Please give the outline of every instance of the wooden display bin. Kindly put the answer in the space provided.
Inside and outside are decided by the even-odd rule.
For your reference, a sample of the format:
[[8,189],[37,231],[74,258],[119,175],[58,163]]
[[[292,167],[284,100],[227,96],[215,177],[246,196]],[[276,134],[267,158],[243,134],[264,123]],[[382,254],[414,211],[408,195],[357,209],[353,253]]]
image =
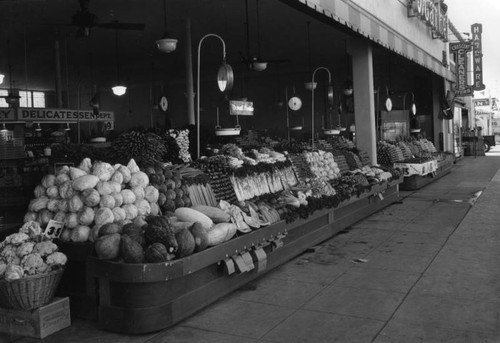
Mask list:
[[86,268],[87,259],[91,254],[93,250],[93,243],[89,242],[81,243],[56,241],[60,251],[67,255],[68,259],[63,275],[56,291],[56,295],[62,297],[69,297],[71,305],[71,317],[87,319],[97,319],[97,305],[95,297],[90,298],[87,294],[87,266]]
[[272,225],[235,238],[222,244],[179,260],[153,264],[127,264],[100,260],[91,256],[87,259],[87,289],[89,297],[95,297],[98,304],[98,325],[105,330],[133,334],[137,334],[157,331],[171,326],[220,298],[230,293],[269,270],[278,266],[309,248],[331,237],[339,231],[397,200],[400,180],[379,186],[375,186],[370,193],[365,193],[358,198],[342,204],[337,209],[317,211],[307,219],[301,219],[289,224],[281,221]]

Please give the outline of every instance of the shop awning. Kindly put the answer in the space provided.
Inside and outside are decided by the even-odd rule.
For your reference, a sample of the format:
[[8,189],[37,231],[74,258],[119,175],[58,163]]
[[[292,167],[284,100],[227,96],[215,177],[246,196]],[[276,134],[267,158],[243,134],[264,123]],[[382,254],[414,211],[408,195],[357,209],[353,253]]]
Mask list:
[[450,81],[454,81],[455,77],[451,71],[443,65],[442,60],[436,58],[404,37],[400,34],[391,30],[379,20],[364,13],[350,3],[340,0],[329,0],[328,2],[319,0],[289,0],[284,2],[290,5],[301,8],[304,10],[312,10],[326,18],[336,25],[341,24],[380,45],[418,64]]

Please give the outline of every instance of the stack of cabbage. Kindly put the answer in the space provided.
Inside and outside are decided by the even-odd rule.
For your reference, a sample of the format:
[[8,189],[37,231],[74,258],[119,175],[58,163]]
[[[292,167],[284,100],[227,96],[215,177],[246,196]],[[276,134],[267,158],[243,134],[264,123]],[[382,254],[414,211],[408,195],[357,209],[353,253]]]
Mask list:
[[333,154],[330,152],[326,152],[322,150],[311,152],[304,152],[305,159],[309,166],[311,170],[317,177],[322,177],[331,180],[340,177],[340,170],[337,164],[334,160]]
[[30,202],[29,209],[24,218],[24,222],[37,221],[43,228],[51,219],[65,223],[65,228],[60,237],[63,241],[85,242],[94,238],[90,231],[96,231],[104,224],[116,222],[122,225],[131,222],[138,217],[159,213],[158,201],[159,191],[150,184],[147,174],[141,171],[132,158],[126,166],[119,164],[113,166],[105,162],[95,161],[85,158],[77,168],[65,166],[59,169],[55,175],[50,174],[43,177],[40,185],[36,186],[34,192],[36,198]]
[[6,237],[4,241],[0,243],[0,277],[4,278],[8,281],[19,279],[28,276],[36,275],[52,271],[65,265],[67,261],[66,255],[58,251],[58,246],[49,240],[43,240],[42,231],[40,225],[36,222],[26,222],[19,231]]

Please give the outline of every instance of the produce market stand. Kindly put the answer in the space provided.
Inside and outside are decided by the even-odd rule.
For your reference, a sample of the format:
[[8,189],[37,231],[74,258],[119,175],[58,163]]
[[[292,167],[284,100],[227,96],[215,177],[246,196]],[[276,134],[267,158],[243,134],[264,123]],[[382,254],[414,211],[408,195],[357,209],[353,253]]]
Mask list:
[[181,259],[164,263],[144,264],[127,264],[101,260],[90,255],[87,260],[87,295],[97,306],[98,324],[101,328],[111,331],[136,334],[157,331],[171,326],[220,298],[306,250],[306,249],[331,237],[340,231],[371,214],[397,201],[399,184],[403,181],[402,177],[398,179],[373,186],[371,190],[342,203],[335,209],[317,211],[307,219],[300,219],[288,224],[282,220],[272,225],[235,238],[222,244]]

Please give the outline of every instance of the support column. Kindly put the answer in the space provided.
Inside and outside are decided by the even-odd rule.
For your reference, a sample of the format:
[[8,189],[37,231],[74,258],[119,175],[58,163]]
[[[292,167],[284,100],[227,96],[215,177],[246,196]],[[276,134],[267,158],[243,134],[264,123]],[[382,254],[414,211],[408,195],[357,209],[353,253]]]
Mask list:
[[377,164],[376,145],[376,132],[375,111],[374,90],[372,49],[368,41],[360,39],[355,39],[349,42],[349,49],[352,57],[353,77],[354,101],[354,107],[356,134],[356,144],[358,149],[365,151],[369,154],[371,164]]

